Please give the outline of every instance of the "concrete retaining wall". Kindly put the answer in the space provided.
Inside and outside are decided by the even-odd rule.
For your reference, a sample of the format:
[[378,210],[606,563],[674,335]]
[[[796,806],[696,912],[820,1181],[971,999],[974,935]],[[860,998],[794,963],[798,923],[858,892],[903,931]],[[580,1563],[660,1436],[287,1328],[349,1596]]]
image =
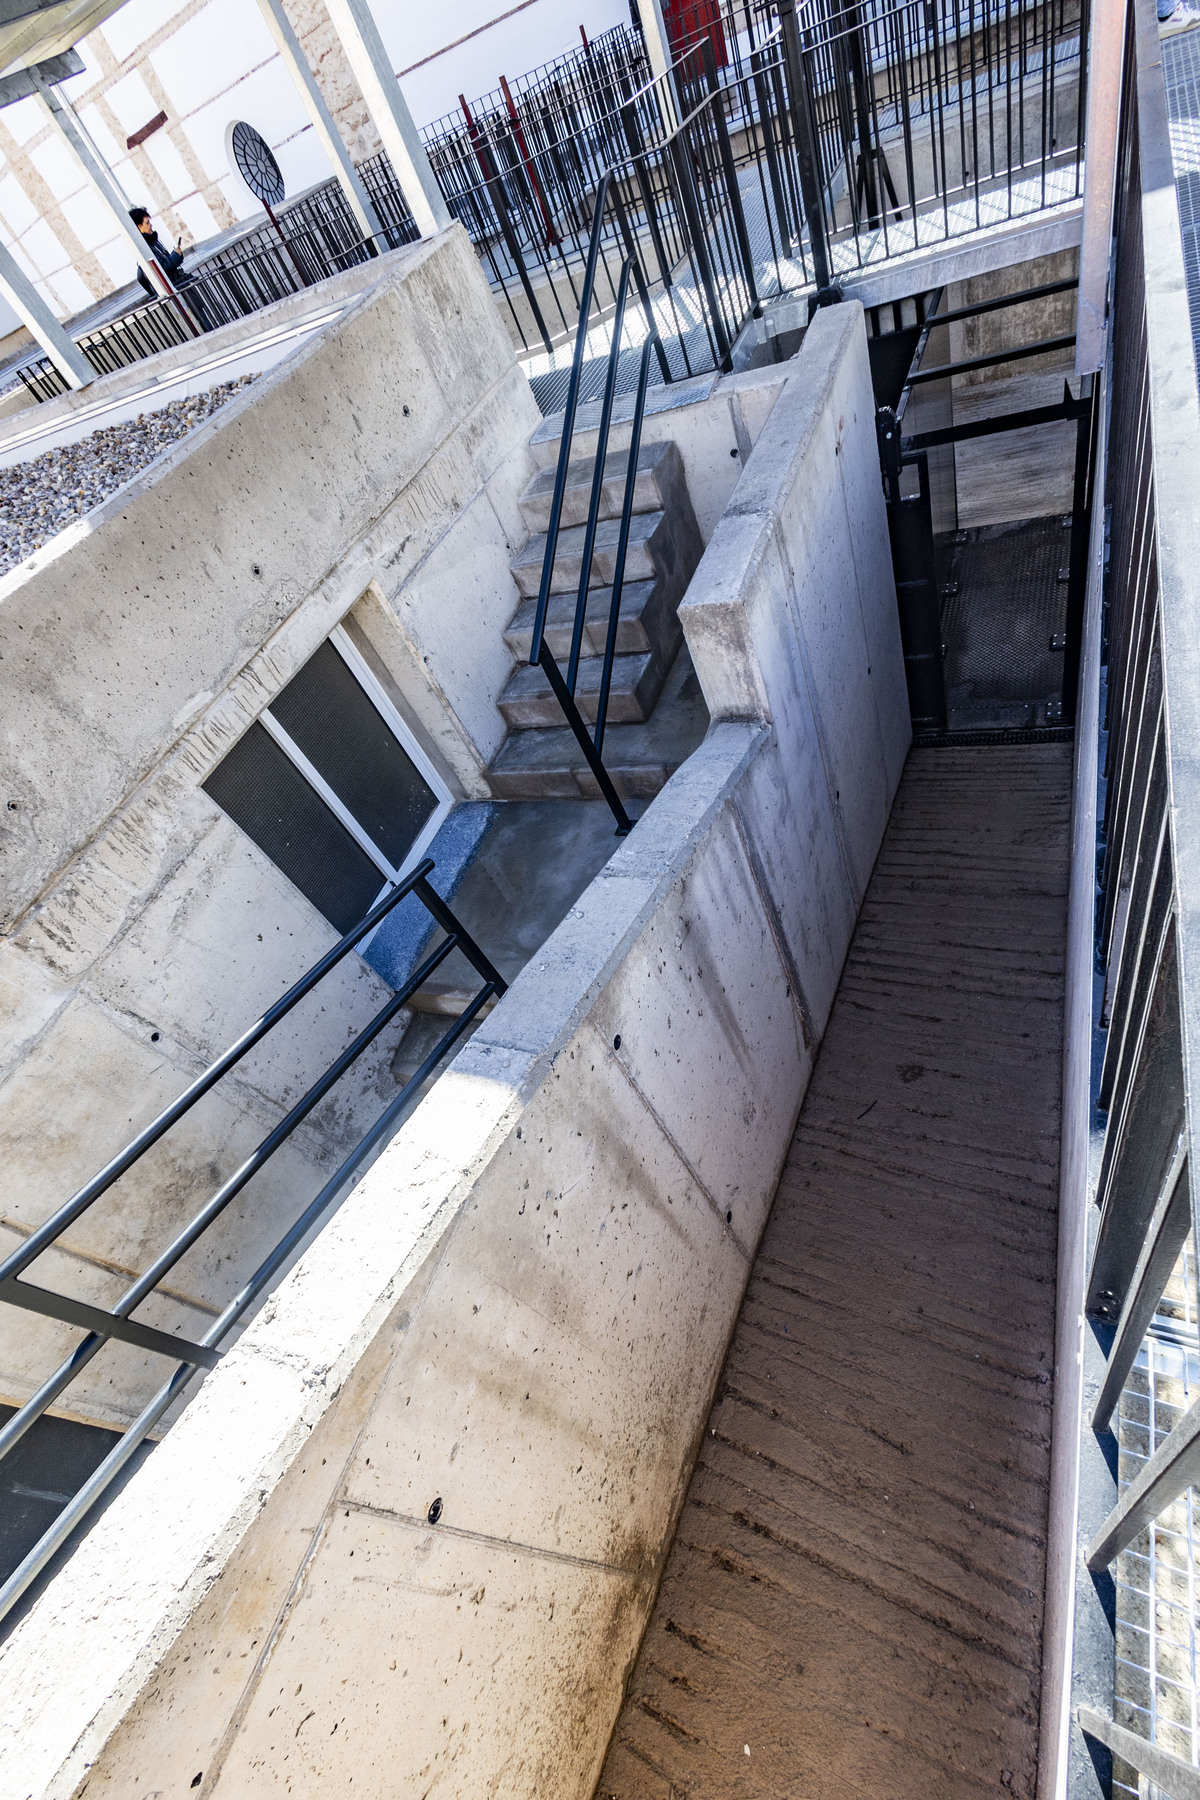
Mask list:
[[[513,665],[501,634],[518,600],[507,563],[527,533],[515,502],[532,469],[527,440],[538,417],[465,234],[458,227],[388,259],[385,271],[339,318],[102,505],[0,582],[0,914],[9,932],[0,950],[0,1149],[9,1177],[0,1211],[0,1251],[41,1221],[337,939],[332,927],[207,797],[199,783],[339,621],[344,621],[458,794],[487,795],[482,770],[504,734],[495,699]],[[52,1252],[41,1279],[109,1305],[195,1206],[232,1170],[387,996],[380,979],[354,957]],[[396,1091],[387,1065],[402,1025],[376,1045],[146,1309],[146,1321],[194,1334],[227,1299],[247,1256],[272,1244],[334,1159]],[[157,1363],[110,1345],[69,1396],[82,1418],[127,1420],[161,1379]],[[77,1334],[0,1308],[0,1400],[24,1399]]]
[[658,1579],[728,1340],[908,742],[904,680],[876,456],[862,311],[848,305],[819,316],[692,585],[687,630],[717,722],[184,1414],[0,1652],[0,1791],[24,1797],[328,1794],[580,1797],[591,1793]]

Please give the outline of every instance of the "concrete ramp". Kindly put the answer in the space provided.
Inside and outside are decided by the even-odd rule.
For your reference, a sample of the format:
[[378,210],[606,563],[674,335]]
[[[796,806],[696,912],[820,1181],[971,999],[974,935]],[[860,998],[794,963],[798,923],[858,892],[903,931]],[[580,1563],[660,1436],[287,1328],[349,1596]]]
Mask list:
[[622,1800],[954,1799],[1035,1791],[1050,1434],[1071,746],[1039,744],[912,752],[907,765],[717,1392],[703,1447],[598,1792]]

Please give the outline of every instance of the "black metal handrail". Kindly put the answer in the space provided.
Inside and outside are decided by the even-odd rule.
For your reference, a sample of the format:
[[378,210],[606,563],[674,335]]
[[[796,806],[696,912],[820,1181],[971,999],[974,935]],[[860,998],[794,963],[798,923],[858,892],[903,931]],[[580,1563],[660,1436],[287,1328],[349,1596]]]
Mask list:
[[[602,755],[646,398],[651,353],[657,350],[664,379],[670,381],[645,278],[626,223],[627,248],[618,279],[582,553],[567,673],[565,679],[546,640],[545,629],[553,582],[581,382],[587,346],[597,266],[610,190],[619,199],[611,170],[602,177],[597,193],[572,364],[529,657],[530,664],[542,668],[615,819],[618,835],[626,835],[633,825],[604,764]],[[604,484],[604,473],[631,280],[636,283],[646,325],[638,376],[595,728],[591,735],[574,701]]]
[[[0,1588],[0,1621],[5,1617],[117,1476],[198,1369],[212,1369],[221,1358],[219,1346],[390,1130],[414,1096],[488,1002],[506,991],[505,981],[428,880],[435,863],[426,857],[166,1108],[0,1264],[0,1301],[83,1330],[83,1339],[0,1431],[0,1460],[7,1456],[109,1341],[121,1342],[178,1361],[177,1369]],[[445,935],[410,976],[110,1309],[99,1308],[20,1279],[26,1270],[133,1167],[356,947],[410,894],[419,900]],[[454,950],[460,950],[482,980],[478,991],[362,1139],[198,1342],[137,1322],[133,1314]]]
[[[640,35],[623,27],[469,105],[422,133],[451,214],[463,223],[521,345],[553,352],[577,328],[593,198],[602,177],[626,159],[624,201],[669,296],[682,265],[703,302],[716,364],[729,352],[728,293],[734,280],[763,299],[814,283],[821,298],[835,297],[838,274],[1005,216],[1034,211],[1079,192],[1088,0],[747,0],[715,0],[695,29],[681,34],[670,73],[652,80]],[[395,173],[382,153],[360,170],[383,230],[366,240],[334,179],[280,213],[279,234],[265,226],[196,264],[175,303],[179,333],[227,323],[418,235]],[[139,328],[118,321],[84,341],[85,353],[101,373],[164,348],[145,333],[173,328],[161,303]],[[36,399],[65,392],[65,381],[47,358],[17,371]],[[681,374],[698,366],[684,324],[666,335]],[[619,221],[609,214],[605,248],[623,254]]]

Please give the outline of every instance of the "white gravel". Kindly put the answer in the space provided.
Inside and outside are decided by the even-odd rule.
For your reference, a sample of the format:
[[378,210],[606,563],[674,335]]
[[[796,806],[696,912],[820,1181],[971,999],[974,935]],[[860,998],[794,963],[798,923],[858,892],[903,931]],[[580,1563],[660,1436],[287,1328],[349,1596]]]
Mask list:
[[187,434],[255,378],[248,375],[118,424],[101,428],[77,442],[47,452],[31,460],[0,469],[0,574],[6,573],[80,517],[92,510],[171,445]]

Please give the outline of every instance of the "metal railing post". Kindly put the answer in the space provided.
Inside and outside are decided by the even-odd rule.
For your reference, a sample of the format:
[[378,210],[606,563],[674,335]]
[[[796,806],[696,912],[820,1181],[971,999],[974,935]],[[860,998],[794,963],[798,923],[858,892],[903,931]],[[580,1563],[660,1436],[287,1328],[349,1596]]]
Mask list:
[[804,72],[803,55],[794,0],[776,0],[787,71],[787,83],[804,207],[808,217],[811,251],[819,305],[841,299],[840,291],[832,287],[830,253],[825,220],[819,142],[813,127]]

